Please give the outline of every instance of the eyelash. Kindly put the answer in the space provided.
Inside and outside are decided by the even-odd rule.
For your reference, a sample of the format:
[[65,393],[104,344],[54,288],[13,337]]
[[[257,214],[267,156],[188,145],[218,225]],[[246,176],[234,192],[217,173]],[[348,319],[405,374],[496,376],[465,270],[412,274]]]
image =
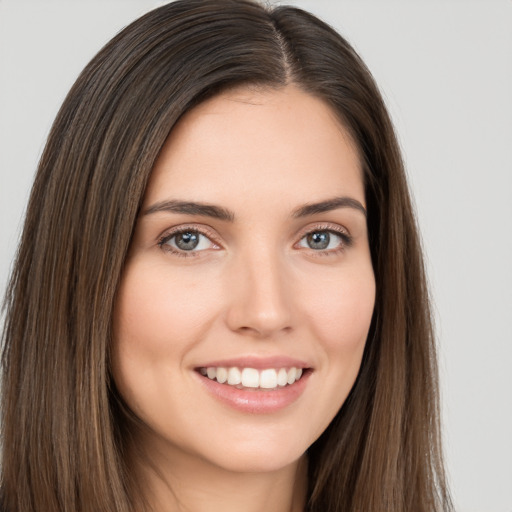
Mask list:
[[179,257],[197,257],[205,250],[195,251],[190,251],[180,250],[172,247],[167,243],[178,235],[188,233],[194,233],[206,238],[214,245],[220,248],[220,244],[216,243],[214,234],[204,228],[200,228],[196,226],[183,226],[175,229],[163,235],[158,241],[158,245],[163,251],[171,253]]
[[343,227],[335,226],[328,224],[330,225],[317,225],[312,228],[308,228],[301,234],[298,242],[293,246],[296,246],[306,238],[306,237],[315,233],[327,233],[331,235],[333,234],[341,239],[339,246],[333,249],[316,250],[311,248],[304,248],[305,250],[309,250],[315,256],[335,256],[345,251],[346,249],[351,247],[353,243],[353,238]]
[[[216,249],[222,246],[217,242],[214,234],[208,230],[195,226],[185,226],[173,230],[165,234],[159,239],[157,244],[163,251],[168,252],[179,257],[198,257],[205,249],[196,251],[192,250],[188,251],[172,247],[167,243],[180,234],[191,233],[206,237]],[[352,245],[353,239],[346,230],[330,225],[320,225],[302,232],[299,241],[294,244],[295,248],[308,236],[317,233],[324,233],[333,234],[340,238],[339,248],[331,249],[316,250],[311,248],[300,248],[299,250],[305,249],[310,251],[316,256],[329,256],[336,255],[344,251]]]

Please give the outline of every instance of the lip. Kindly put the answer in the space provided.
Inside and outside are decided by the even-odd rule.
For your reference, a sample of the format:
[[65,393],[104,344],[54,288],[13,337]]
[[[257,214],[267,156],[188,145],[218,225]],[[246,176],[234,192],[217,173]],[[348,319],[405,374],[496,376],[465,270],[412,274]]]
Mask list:
[[241,389],[225,384],[221,384],[214,380],[212,380],[196,371],[194,372],[197,376],[200,382],[211,395],[222,403],[232,408],[244,413],[257,414],[268,414],[277,412],[284,409],[298,400],[306,388],[308,381],[312,371],[307,370],[299,380],[292,384],[279,389],[272,390],[252,389]]
[[[313,370],[306,362],[287,357],[278,356],[265,358],[251,357],[232,358],[223,360],[210,361],[195,368],[194,373],[208,393],[223,404],[242,413],[255,414],[268,414],[275,413],[284,409],[298,400],[305,390]],[[260,389],[241,389],[225,384],[221,384],[201,374],[198,370],[207,367],[226,367],[253,368],[259,370],[270,368],[289,368],[294,367],[304,369],[303,374],[299,380],[282,388],[270,390]]]
[[252,356],[245,356],[241,357],[211,361],[196,366],[196,369],[211,367],[224,367],[253,368],[259,370],[271,368],[289,368],[293,367],[305,369],[313,367],[305,361],[285,356],[262,357]]

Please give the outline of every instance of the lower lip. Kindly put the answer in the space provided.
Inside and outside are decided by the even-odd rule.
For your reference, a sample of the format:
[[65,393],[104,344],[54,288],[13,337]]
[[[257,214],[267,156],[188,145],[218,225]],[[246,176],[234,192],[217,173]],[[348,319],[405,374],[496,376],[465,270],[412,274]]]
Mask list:
[[221,402],[235,409],[245,413],[262,414],[274,413],[283,409],[295,402],[301,396],[305,389],[309,378],[312,372],[310,370],[306,370],[298,381],[292,384],[279,389],[269,390],[258,388],[253,390],[241,389],[225,384],[221,384],[216,381],[197,373],[198,376],[208,392]]

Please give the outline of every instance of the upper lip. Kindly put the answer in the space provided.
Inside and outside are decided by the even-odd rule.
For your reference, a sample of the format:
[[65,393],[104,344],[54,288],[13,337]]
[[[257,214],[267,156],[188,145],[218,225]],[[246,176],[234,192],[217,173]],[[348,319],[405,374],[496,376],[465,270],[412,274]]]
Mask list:
[[290,368],[292,367],[305,369],[306,368],[311,368],[311,365],[304,361],[286,356],[260,357],[255,356],[242,356],[226,359],[220,359],[206,362],[197,366],[196,368],[221,367],[227,367],[252,368],[260,370],[274,368]]

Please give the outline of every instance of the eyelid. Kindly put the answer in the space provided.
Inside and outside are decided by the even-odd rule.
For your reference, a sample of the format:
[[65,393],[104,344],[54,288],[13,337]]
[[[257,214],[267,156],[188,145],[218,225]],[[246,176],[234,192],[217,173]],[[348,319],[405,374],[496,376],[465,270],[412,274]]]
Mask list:
[[201,235],[206,237],[216,247],[212,248],[216,250],[223,247],[219,240],[219,237],[209,226],[193,224],[181,224],[165,230],[161,235],[158,236],[157,244],[161,249],[184,257],[197,256],[201,253],[206,251],[206,249],[198,251],[187,251],[176,249],[170,246],[164,248],[165,244],[176,235],[190,231],[196,232]]
[[335,223],[325,222],[320,222],[318,223],[311,223],[304,227],[299,230],[296,236],[297,238],[302,239],[306,235],[316,231],[328,231],[333,232],[337,234],[343,235],[347,237],[352,238],[349,230],[343,226]]
[[[211,249],[217,250],[223,248],[223,244],[219,241],[219,237],[213,229],[206,225],[188,224],[181,224],[165,230],[158,238],[157,244],[161,249],[179,256],[190,257],[198,256],[202,253],[207,251],[208,249],[186,251],[177,249],[170,246],[163,247],[174,236],[189,231],[196,232],[205,237],[215,246]],[[336,223],[324,222],[320,223],[312,223],[300,229],[295,237],[297,239],[293,246],[296,248],[303,238],[311,233],[325,231],[333,233],[341,237],[342,242],[339,248],[322,250],[308,249],[312,252],[318,255],[325,254],[334,254],[344,250],[352,245],[352,237],[348,229]],[[301,248],[307,250],[307,248]]]
[[313,223],[306,226],[300,230],[296,236],[297,240],[294,245],[296,248],[300,242],[308,235],[315,232],[320,232],[324,231],[333,233],[341,238],[342,242],[339,248],[334,249],[316,250],[314,249],[300,248],[304,250],[308,250],[316,255],[335,254],[346,249],[351,246],[353,242],[353,238],[348,229],[338,224],[327,222],[323,222],[319,223]]

